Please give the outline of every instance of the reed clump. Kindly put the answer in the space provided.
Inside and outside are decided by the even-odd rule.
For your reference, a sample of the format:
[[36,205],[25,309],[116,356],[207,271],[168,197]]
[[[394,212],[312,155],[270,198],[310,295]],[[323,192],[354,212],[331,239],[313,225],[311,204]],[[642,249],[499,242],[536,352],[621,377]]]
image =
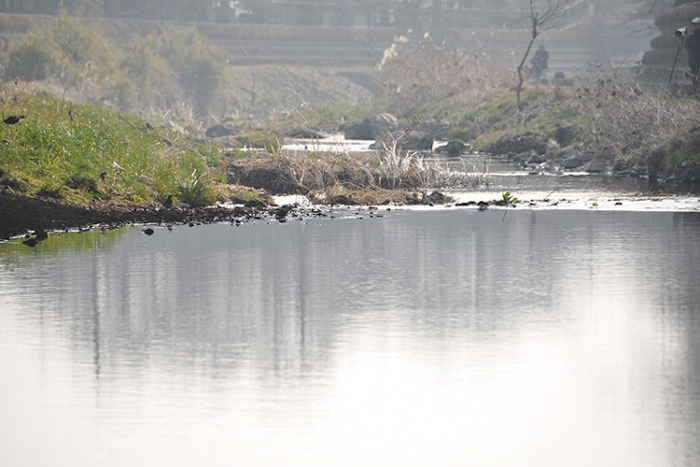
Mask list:
[[[230,162],[227,169],[229,182],[263,189],[273,194],[303,194],[322,204],[376,204],[377,200],[392,201],[398,204],[407,203],[411,191],[443,188],[472,187],[487,183],[488,170],[482,171],[463,163],[463,170],[456,170],[446,163],[428,160],[416,153],[399,153],[395,142],[375,154],[350,154],[346,152],[331,154],[312,154],[292,156],[278,154],[264,153]],[[341,197],[345,198],[344,203],[336,203]]]

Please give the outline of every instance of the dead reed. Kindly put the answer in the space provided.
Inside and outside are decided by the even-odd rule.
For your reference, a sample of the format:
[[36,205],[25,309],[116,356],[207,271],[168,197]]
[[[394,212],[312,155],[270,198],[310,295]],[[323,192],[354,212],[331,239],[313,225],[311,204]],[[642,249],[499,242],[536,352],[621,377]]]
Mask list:
[[427,159],[417,153],[400,153],[394,142],[375,154],[358,155],[345,152],[333,154],[328,153],[291,156],[287,155],[264,153],[230,162],[227,168],[228,182],[266,190],[272,194],[305,194],[317,202],[328,202],[341,196],[352,199],[359,204],[374,204],[377,199],[392,200],[398,203],[406,202],[410,191],[480,186],[488,181],[488,166],[482,172],[470,164],[463,163],[459,169],[446,162]]
[[583,108],[580,130],[591,144],[599,149],[605,147],[612,148],[620,157],[629,157],[640,151],[650,152],[657,147],[665,143],[670,134],[689,129],[697,125],[700,120],[700,105],[696,99],[680,99],[672,97],[665,89],[644,87],[626,78],[615,70],[594,69],[581,76],[581,86],[579,90],[579,101]]

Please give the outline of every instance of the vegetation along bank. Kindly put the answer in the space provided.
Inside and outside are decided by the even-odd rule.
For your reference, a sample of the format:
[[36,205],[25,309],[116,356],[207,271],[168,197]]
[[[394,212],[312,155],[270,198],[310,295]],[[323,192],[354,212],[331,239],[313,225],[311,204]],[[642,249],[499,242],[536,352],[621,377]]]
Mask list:
[[[429,164],[421,157],[437,139],[450,140],[449,155],[458,156],[462,151],[479,150],[510,159],[537,170],[586,170],[657,179],[661,188],[669,180],[697,188],[700,175],[700,106],[695,98],[671,96],[662,88],[638,84],[628,70],[593,68],[570,83],[526,83],[518,105],[512,85],[517,82],[513,63],[502,57],[459,53],[434,44],[429,37],[397,38],[376,71],[377,95],[372,97],[345,81],[288,68],[247,70],[248,81],[231,79],[243,71],[227,65],[220,52],[191,30],[163,29],[132,41],[121,50],[83,20],[65,15],[10,45],[2,59],[10,77],[0,91],[0,179],[0,239],[36,231],[95,225],[116,226],[131,223],[185,223],[233,221],[261,216],[285,217],[289,212],[271,204],[270,194],[303,194],[317,204],[400,204],[449,202],[435,190],[483,184],[487,174],[472,167],[458,172],[445,165]],[[382,114],[392,129],[368,136],[376,140],[377,154],[286,154],[281,148],[284,137],[361,130],[364,121]],[[228,200],[240,207],[232,210],[205,208]],[[318,91],[314,103],[299,97],[299,90]],[[282,87],[297,100],[273,96]]]

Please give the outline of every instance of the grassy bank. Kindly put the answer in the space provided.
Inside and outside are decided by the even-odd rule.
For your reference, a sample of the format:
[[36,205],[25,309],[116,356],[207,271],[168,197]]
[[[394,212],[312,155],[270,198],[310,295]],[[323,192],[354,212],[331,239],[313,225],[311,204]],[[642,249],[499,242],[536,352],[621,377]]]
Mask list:
[[214,203],[216,196],[237,193],[244,197],[255,196],[254,192],[225,185],[226,178],[221,168],[224,155],[221,149],[207,144],[195,144],[192,138],[164,127],[155,127],[140,118],[122,116],[98,106],[80,105],[43,95],[24,93],[21,85],[9,84],[0,88],[0,118],[4,119],[13,116],[22,118],[15,124],[0,123],[0,186],[15,193],[83,204],[95,201],[146,204],[172,199],[189,203],[194,206]]

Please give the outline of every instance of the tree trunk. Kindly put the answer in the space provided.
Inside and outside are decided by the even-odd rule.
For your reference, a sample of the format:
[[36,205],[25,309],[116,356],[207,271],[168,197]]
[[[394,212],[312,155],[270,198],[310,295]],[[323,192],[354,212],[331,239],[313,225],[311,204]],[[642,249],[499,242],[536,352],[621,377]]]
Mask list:
[[533,21],[532,38],[528,46],[520,63],[517,67],[517,69],[519,80],[517,87],[516,85],[517,104],[519,109],[521,99],[521,93],[523,86],[524,82],[524,78],[522,72],[523,67],[525,63],[538,34],[538,25]]

